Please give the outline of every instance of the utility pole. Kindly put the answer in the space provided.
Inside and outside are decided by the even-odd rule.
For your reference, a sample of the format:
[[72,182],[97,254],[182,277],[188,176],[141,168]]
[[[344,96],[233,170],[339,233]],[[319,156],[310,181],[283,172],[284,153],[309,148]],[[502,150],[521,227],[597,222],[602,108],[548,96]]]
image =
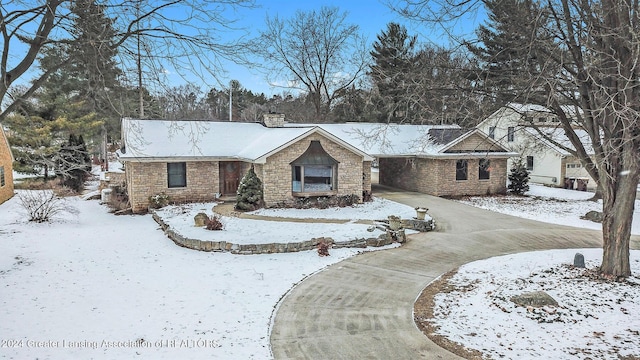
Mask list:
[[[138,74],[139,108],[139,119],[145,119],[144,110],[144,97],[142,83],[142,77],[141,54],[140,29],[139,20],[137,23],[137,70]],[[140,18],[140,2],[136,2],[136,17]]]
[[232,97],[233,85],[233,81],[230,81],[229,86],[229,121],[231,122],[233,121],[232,114]]

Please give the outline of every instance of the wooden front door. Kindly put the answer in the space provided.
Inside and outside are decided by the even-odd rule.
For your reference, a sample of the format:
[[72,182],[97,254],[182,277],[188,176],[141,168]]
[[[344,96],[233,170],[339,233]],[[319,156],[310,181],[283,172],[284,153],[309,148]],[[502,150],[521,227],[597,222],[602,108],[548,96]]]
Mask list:
[[235,195],[239,186],[241,170],[242,166],[242,162],[229,161],[229,162],[219,162],[220,183],[220,187],[222,195]]

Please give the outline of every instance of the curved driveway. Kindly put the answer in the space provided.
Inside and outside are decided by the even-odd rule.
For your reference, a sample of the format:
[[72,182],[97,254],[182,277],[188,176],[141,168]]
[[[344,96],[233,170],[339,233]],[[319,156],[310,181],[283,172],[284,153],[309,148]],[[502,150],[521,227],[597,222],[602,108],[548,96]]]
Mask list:
[[[429,213],[436,221],[436,231],[414,235],[405,245],[396,249],[366,253],[340,262],[308,278],[292,289],[282,301],[276,314],[271,334],[272,353],[275,359],[457,359],[460,358],[434,344],[415,326],[412,313],[414,301],[427,284],[442,274],[467,262],[504,254],[542,249],[601,247],[600,232],[538,222],[487,211],[429,195],[377,187],[375,195],[412,206],[427,206]],[[632,240],[632,248],[640,248],[640,240],[636,236]]]

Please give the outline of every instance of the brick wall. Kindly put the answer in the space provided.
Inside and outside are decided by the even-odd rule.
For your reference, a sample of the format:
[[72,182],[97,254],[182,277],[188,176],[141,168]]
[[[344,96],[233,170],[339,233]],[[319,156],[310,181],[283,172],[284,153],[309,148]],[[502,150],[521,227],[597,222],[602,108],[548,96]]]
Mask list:
[[[272,206],[283,201],[290,201],[295,199],[292,193],[292,172],[290,164],[307,150],[312,140],[319,141],[326,152],[332,157],[339,162],[338,166],[337,191],[334,195],[358,195],[362,201],[362,189],[371,190],[370,173],[370,162],[363,162],[362,157],[318,134],[313,134],[268,157],[260,172],[260,176],[264,184],[264,198],[267,206]],[[363,171],[366,165],[368,170]]]
[[441,160],[435,159],[401,158],[381,158],[379,162],[380,168],[380,183],[386,185],[408,190],[439,196],[480,195],[500,193],[506,193],[507,169],[506,159],[491,159],[491,165],[490,180],[478,180],[478,173],[479,159],[468,159],[468,180],[456,181],[456,159],[450,159]]
[[0,204],[11,198],[14,194],[13,178],[12,169],[12,158],[9,147],[8,143],[4,135],[4,132],[0,128],[0,167],[3,167],[4,171],[4,176],[5,182],[4,186],[0,186]]
[[183,188],[169,188],[167,182],[167,162],[125,162],[125,168],[127,183],[127,189],[133,212],[145,212],[148,208],[150,196],[162,193],[169,195],[172,200],[178,203],[187,202],[211,201],[215,199],[215,194],[219,192],[219,162],[201,162],[186,162],[187,186]]
[[[292,173],[290,163],[304,153],[312,140],[320,141],[325,151],[339,162],[337,171],[338,175],[336,196],[356,194],[362,200],[363,190],[371,191],[371,185],[370,162],[363,162],[362,157],[335,143],[317,134],[313,134],[297,142],[268,158],[265,164],[254,164],[254,170],[263,183],[265,204],[270,207],[280,202],[293,200],[292,189]],[[183,188],[167,188],[167,166],[165,162],[125,162],[127,188],[130,203],[134,212],[144,212],[148,209],[150,196],[162,193],[169,195],[174,202],[182,202],[211,201],[215,198],[215,193],[220,192],[219,162],[187,162],[187,186]],[[240,178],[244,176],[250,167],[251,163],[243,163]]]

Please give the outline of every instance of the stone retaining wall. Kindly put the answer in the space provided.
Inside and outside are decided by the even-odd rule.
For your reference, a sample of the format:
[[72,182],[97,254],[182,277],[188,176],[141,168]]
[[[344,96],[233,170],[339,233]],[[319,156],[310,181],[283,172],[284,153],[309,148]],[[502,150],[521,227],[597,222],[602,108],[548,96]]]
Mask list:
[[[214,241],[194,239],[187,238],[176,232],[167,224],[154,212],[152,212],[152,217],[161,227],[167,236],[176,244],[183,247],[195,250],[210,252],[227,252],[244,255],[297,252],[317,249],[318,244],[323,241],[330,243],[332,248],[354,248],[379,247],[392,244],[395,241],[385,234],[381,234],[376,238],[363,238],[340,242],[336,242],[331,238],[327,237],[317,238],[302,242],[284,243],[252,244],[236,244],[224,241]],[[430,231],[420,229],[433,229],[433,221],[403,220],[403,226],[420,231]]]

